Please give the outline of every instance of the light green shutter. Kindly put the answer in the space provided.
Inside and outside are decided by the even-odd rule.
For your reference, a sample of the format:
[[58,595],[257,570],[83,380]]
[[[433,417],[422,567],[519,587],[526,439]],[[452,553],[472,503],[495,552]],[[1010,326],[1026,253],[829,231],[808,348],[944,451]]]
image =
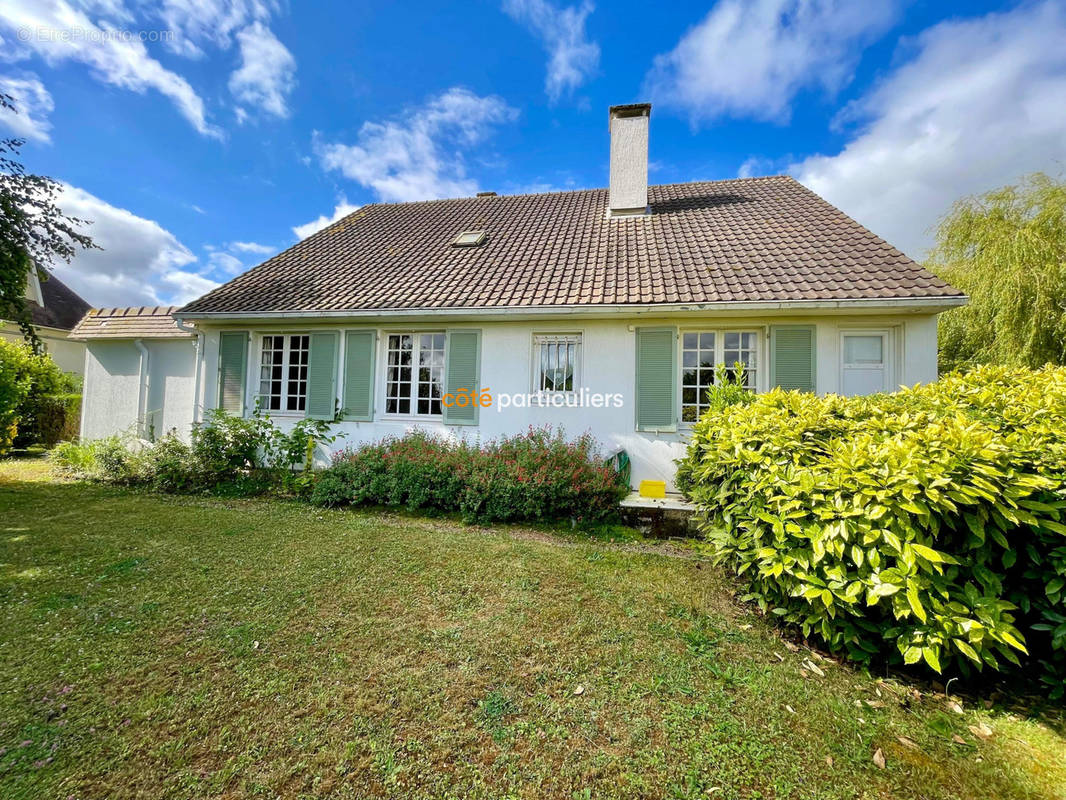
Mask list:
[[345,339],[343,412],[344,419],[359,421],[373,421],[374,368],[376,331],[347,331]]
[[[454,395],[465,388],[465,395],[473,400],[480,394],[480,330],[448,330],[447,334],[446,347],[445,382],[444,393]],[[478,421],[478,406],[472,402],[464,406],[452,405],[442,407],[444,423],[451,425],[476,425]]]
[[218,408],[230,413],[243,416],[245,403],[245,385],[247,366],[248,333],[244,331],[238,332],[224,332],[220,334],[218,368]]
[[636,332],[636,425],[638,431],[677,431],[676,409],[677,373],[676,367],[677,353],[677,328],[638,328]]
[[338,334],[333,332],[311,333],[307,384],[306,417],[311,419],[326,420],[333,420],[335,416],[336,376],[336,357]]
[[816,388],[815,374],[816,330],[814,325],[771,326],[770,333],[770,373],[772,386],[808,392],[815,392]]

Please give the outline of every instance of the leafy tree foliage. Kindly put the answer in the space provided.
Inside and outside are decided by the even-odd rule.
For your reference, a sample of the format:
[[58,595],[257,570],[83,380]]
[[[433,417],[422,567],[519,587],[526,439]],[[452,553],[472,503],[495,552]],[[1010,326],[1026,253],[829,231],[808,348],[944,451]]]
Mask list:
[[[77,231],[86,221],[65,215],[54,202],[62,187],[57,181],[44,176],[29,174],[17,158],[25,140],[14,138],[0,139],[0,318],[16,321],[27,340],[36,351],[41,351],[41,344],[32,326],[25,294],[30,271],[35,269],[41,282],[47,280],[48,274],[43,267],[57,258],[69,262],[79,248],[95,247],[90,237]],[[15,111],[13,98],[0,92],[0,108]]]
[[1036,367],[1047,363],[1066,364],[1066,183],[1038,172],[1019,183],[959,202],[939,226],[936,243],[928,267],[971,297],[969,305],[942,314],[940,325],[940,354],[942,370],[982,363],[993,363]]

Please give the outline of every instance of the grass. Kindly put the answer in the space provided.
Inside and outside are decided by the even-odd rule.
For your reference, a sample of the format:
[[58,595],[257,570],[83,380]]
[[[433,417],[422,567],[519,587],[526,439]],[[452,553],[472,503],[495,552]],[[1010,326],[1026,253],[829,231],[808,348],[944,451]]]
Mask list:
[[[965,700],[959,714],[945,697],[871,677],[785,643],[767,622],[732,600],[726,579],[705,564],[631,544],[569,539],[563,547],[542,531],[469,528],[456,523],[376,513],[327,512],[291,503],[158,496],[53,480],[44,462],[8,461],[0,465],[0,792],[3,798],[245,797],[648,798],[1066,798],[1066,742],[1062,716],[1043,720]],[[880,748],[888,765],[880,770],[871,757]]]

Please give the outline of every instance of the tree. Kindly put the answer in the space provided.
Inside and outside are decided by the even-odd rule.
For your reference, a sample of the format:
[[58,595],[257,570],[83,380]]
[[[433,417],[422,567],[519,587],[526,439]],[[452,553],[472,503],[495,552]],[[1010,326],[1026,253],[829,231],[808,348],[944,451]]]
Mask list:
[[[77,230],[87,221],[65,215],[54,201],[63,187],[50,177],[28,174],[18,159],[24,140],[15,138],[0,139],[0,318],[16,321],[30,345],[39,353],[42,346],[31,324],[30,310],[25,297],[27,282],[33,269],[41,282],[49,278],[45,266],[57,258],[69,262],[80,248],[96,248],[90,237]],[[18,113],[11,96],[0,93],[0,108]]]
[[939,327],[941,368],[951,369],[979,363],[997,363],[1036,367],[1047,363],[1066,364],[1066,183],[1038,172],[1013,185],[959,201],[937,227],[936,245],[927,264],[931,270],[971,297],[968,305],[942,314]]

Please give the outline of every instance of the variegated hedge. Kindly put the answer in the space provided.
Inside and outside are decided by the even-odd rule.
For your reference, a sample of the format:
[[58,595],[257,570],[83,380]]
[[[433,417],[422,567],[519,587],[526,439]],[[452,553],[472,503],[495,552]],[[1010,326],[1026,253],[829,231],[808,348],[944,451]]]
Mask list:
[[860,660],[923,662],[937,672],[952,673],[988,666],[999,670],[1039,662],[1046,679],[1061,697],[1066,659],[1066,368],[1024,369],[985,367],[929,385],[867,398],[820,397],[775,389],[750,403],[708,412],[696,425],[678,476],[683,488],[702,510],[704,535],[717,558],[735,568],[750,585],[750,599],[835,650]]

